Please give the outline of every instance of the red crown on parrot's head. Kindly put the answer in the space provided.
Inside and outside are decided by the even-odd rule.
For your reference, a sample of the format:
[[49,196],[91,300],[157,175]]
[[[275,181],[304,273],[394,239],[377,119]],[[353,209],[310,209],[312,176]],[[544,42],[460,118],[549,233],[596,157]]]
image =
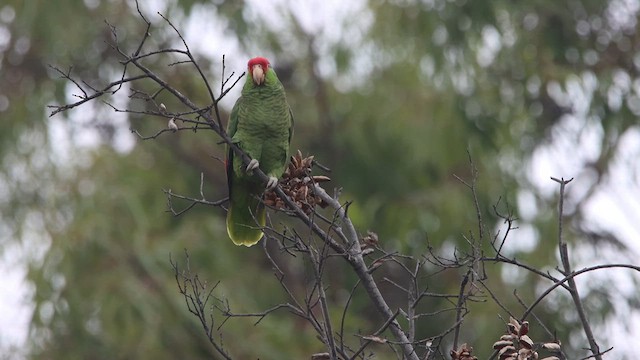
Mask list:
[[260,65],[266,70],[270,64],[268,60],[266,58],[262,57],[257,57],[250,59],[248,63],[248,69],[250,73],[255,65]]
[[248,72],[253,80],[254,84],[259,86],[265,83],[265,75],[268,70],[269,66],[269,62],[266,58],[262,57],[256,57],[249,60],[248,65]]

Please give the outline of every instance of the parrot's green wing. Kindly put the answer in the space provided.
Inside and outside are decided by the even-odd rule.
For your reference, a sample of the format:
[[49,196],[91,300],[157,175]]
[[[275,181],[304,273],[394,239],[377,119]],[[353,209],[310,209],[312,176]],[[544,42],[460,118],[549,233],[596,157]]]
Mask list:
[[[241,97],[234,105],[232,109],[227,127],[227,135],[232,139],[237,130],[238,120],[238,111],[241,101]],[[226,171],[229,194],[231,193],[232,183],[232,179],[233,163],[234,153],[230,146],[227,146],[227,155],[225,163],[225,167]]]
[[[226,224],[228,235],[236,245],[240,245],[251,246],[257,243],[262,237],[262,232],[261,228],[265,226],[266,222],[266,210],[259,198],[259,196],[263,189],[262,185],[253,178],[239,175],[239,166],[234,165],[234,151],[229,147],[227,152],[226,167],[229,196],[229,206],[226,220]],[[239,110],[242,105],[242,98],[240,98],[234,106],[231,113],[227,131],[229,136],[233,138],[237,131],[238,123]]]

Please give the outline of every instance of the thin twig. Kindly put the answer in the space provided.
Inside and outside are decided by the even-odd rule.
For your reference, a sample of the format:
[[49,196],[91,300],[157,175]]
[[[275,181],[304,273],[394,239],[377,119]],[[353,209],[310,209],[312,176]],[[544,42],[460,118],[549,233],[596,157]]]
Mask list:
[[212,295],[213,291],[217,286],[219,282],[208,288],[206,283],[202,283],[197,275],[192,275],[190,268],[190,259],[187,250],[185,250],[186,266],[185,270],[180,271],[178,263],[173,261],[170,255],[170,263],[174,271],[174,276],[180,293],[184,298],[188,311],[195,315],[199,319],[210,342],[216,350],[224,359],[231,360],[231,356],[227,353],[220,343],[218,343],[214,337],[213,328],[213,315],[207,317],[207,305],[211,300],[215,300]]
[[629,264],[604,264],[602,265],[598,265],[585,268],[575,271],[561,279],[556,282],[546,290],[528,307],[520,318],[520,321],[524,321],[537,305],[548,295],[554,290],[559,287],[570,279],[574,278],[579,275],[589,272],[602,269],[624,268],[631,269],[635,271],[640,272],[640,266],[637,266]]
[[[592,354],[594,355],[596,360],[602,360],[599,347],[596,341],[584,309],[584,307],[580,298],[577,286],[573,277],[567,279],[567,282],[570,289],[570,293],[582,324],[584,331],[589,343]],[[571,182],[573,178],[568,180],[553,178],[550,179],[560,184],[560,192],[558,216],[558,244],[561,260],[563,267],[563,274],[568,275],[572,273],[572,271],[569,259],[567,243],[563,240],[563,209],[565,188],[567,184]]]
[[455,328],[454,335],[453,349],[458,349],[458,344],[460,328],[462,323],[463,315],[463,306],[466,298],[465,294],[465,290],[468,282],[471,275],[471,269],[469,269],[463,278],[460,284],[460,288],[458,298],[458,302],[456,308],[456,322],[457,324]]

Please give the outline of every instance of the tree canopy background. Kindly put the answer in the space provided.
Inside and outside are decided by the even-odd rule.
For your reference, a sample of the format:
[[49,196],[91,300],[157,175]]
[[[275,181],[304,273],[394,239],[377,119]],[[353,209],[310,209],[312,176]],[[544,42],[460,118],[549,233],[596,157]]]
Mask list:
[[[637,0],[581,1],[440,1],[268,2],[212,1],[159,1],[140,4],[154,25],[151,40],[158,45],[179,45],[179,39],[155,12],[160,11],[183,32],[214,86],[220,84],[221,60],[225,54],[227,71],[242,72],[249,56],[263,55],[270,59],[284,84],[297,122],[293,146],[331,168],[332,185],[343,188],[342,199],[353,201],[349,212],[360,232],[376,231],[384,248],[419,256],[429,243],[443,253],[465,244],[463,235],[474,228],[476,214],[468,191],[454,176],[469,178],[468,152],[479,170],[478,193],[485,216],[497,232],[503,224],[491,207],[516,213],[519,228],[505,245],[508,253],[541,269],[554,271],[557,261],[557,187],[548,177],[576,178],[567,189],[566,218],[575,269],[609,260],[635,263],[640,219],[640,134],[637,117],[640,113],[640,48]],[[129,117],[97,102],[50,118],[46,104],[71,102],[73,90],[49,64],[68,70],[95,87],[120,77],[118,58],[109,46],[111,33],[104,20],[117,27],[122,41],[134,45],[143,28],[132,1],[9,1],[0,6],[0,213],[0,249],[14,267],[26,267],[27,305],[33,308],[27,342],[17,347],[3,343],[6,358],[198,358],[215,354],[177,291],[168,257],[188,252],[201,277],[220,284],[217,290],[237,312],[256,312],[283,301],[283,294],[273,290],[278,284],[260,250],[234,247],[225,234],[223,210],[199,206],[177,219],[168,214],[163,188],[186,194],[197,194],[203,172],[207,196],[214,200],[226,196],[225,174],[219,161],[224,147],[208,132],[168,134],[151,141],[140,141],[128,128],[150,135],[167,126],[165,120]],[[625,272],[600,272],[578,277],[599,341],[615,348],[611,358],[624,358],[637,316],[628,315],[638,308],[637,277]],[[237,358],[303,358],[322,347],[312,330],[286,313],[273,313],[255,327],[252,321],[233,320],[225,326],[224,343]],[[569,296],[558,295],[546,301],[537,314],[558,333],[571,353],[579,354],[585,345]],[[476,319],[463,338],[485,356],[502,330],[498,307],[478,305]],[[502,285],[493,290],[512,307],[518,307],[512,290],[529,299],[544,289],[539,278],[509,266],[496,267]],[[207,102],[207,92],[195,71],[178,66],[166,67],[174,58],[155,64],[166,68],[165,75],[195,101]],[[354,279],[329,273],[334,299],[343,299]],[[371,330],[367,303],[356,298],[354,324]],[[443,279],[433,289],[455,292],[458,279]],[[420,323],[420,334],[437,333],[439,323]],[[128,89],[110,99],[114,104],[127,104]],[[222,103],[228,109],[238,96],[238,87]],[[289,269],[303,278],[305,269]]]

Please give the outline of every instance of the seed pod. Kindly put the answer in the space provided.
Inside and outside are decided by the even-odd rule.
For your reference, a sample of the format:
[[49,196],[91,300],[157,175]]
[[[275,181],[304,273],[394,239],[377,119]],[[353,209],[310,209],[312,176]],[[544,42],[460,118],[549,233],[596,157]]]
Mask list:
[[315,156],[310,156],[306,158],[305,158],[302,163],[304,167],[309,168],[311,167],[314,157]]
[[561,347],[560,344],[552,342],[548,342],[550,343],[544,343],[542,346],[543,348],[548,350],[552,352],[559,352],[561,351]]
[[501,349],[498,354],[500,359],[505,359],[505,358],[516,354],[516,348],[513,346],[506,346]]
[[330,178],[326,176],[319,175],[317,176],[313,176],[312,178],[314,182],[326,182],[331,180]]
[[363,249],[362,252],[362,256],[366,256],[370,254],[375,251],[375,249],[370,247]]
[[528,358],[534,354],[533,350],[525,348],[521,348],[518,352],[518,357],[524,359],[530,359]]
[[510,317],[510,320],[508,324],[507,325],[509,329],[510,333],[517,335],[519,334],[520,325],[518,321],[512,317]]
[[534,342],[533,341],[528,335],[524,335],[519,338],[519,344],[523,347],[528,349],[532,349],[533,347]]
[[177,126],[173,117],[168,121],[168,128],[174,131],[174,132],[178,130],[178,126]]
[[509,346],[513,346],[513,341],[501,340],[496,342],[493,345],[493,349],[501,349],[504,347]]
[[381,344],[386,344],[388,340],[384,338],[379,337],[379,336],[370,335],[368,336],[362,336],[363,339],[375,342]]

